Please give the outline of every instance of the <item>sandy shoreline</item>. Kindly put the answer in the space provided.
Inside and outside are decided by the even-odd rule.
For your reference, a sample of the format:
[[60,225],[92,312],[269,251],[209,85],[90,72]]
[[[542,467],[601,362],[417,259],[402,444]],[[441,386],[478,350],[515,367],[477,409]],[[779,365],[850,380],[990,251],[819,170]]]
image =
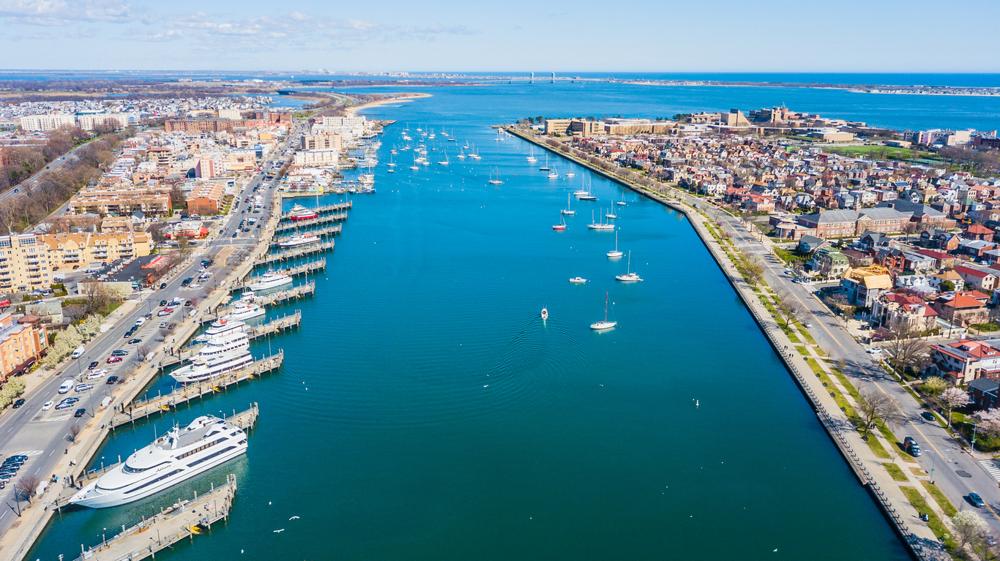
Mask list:
[[360,111],[374,107],[379,106],[400,103],[408,103],[416,99],[426,98],[431,97],[431,94],[419,93],[407,93],[403,94],[397,94],[387,97],[352,106],[345,109],[345,113],[349,116],[354,116]]

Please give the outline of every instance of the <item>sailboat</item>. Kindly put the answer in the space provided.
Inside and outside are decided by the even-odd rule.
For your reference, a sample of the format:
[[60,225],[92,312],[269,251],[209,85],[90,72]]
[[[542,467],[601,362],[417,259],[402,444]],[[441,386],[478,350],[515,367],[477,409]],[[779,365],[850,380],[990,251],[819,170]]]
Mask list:
[[562,216],[560,216],[560,223],[552,226],[552,230],[559,232],[566,231],[567,227],[566,223]]
[[619,259],[623,256],[623,252],[618,248],[618,230],[616,227],[615,234],[615,246],[613,250],[609,250],[606,254],[609,259],[615,260]]
[[554,170],[553,170],[548,173],[547,177],[550,179],[557,179],[559,176],[558,172]]
[[571,196],[567,193],[567,207],[560,211],[562,215],[569,216],[575,215],[576,211],[571,208]]
[[458,159],[463,160],[467,157],[466,156],[463,149],[457,156]]
[[480,160],[481,156],[476,152],[474,145],[473,145],[469,152],[468,157],[473,159],[476,160]]
[[450,163],[447,154],[447,152],[445,151],[443,160],[439,161],[438,164],[444,166],[448,166]]
[[415,171],[419,170],[418,162],[418,158],[414,155],[413,159],[413,163],[410,167],[411,170]]
[[608,320],[608,308],[609,296],[607,292],[606,293],[604,311],[604,319],[590,324],[590,329],[597,331],[604,331],[615,328],[618,322]]
[[528,163],[532,163],[533,164],[537,162],[537,158],[534,156],[533,147],[534,146],[530,147],[530,153],[527,157],[526,159]]
[[583,201],[596,201],[597,197],[593,195],[591,190],[591,186],[589,183],[586,190],[582,192],[578,190],[577,199]]
[[595,220],[593,210],[592,212],[592,220],[590,224],[588,224],[588,228],[593,230],[602,231],[610,231],[615,230],[615,226],[613,224],[604,222],[605,221],[598,222]]
[[545,162],[543,166],[539,167],[540,172],[541,171],[549,171],[550,169],[548,162],[548,155],[546,154],[545,158]]
[[616,204],[616,205],[624,207],[625,206],[627,206],[627,204],[624,197],[624,193],[623,191],[621,200],[617,201]]
[[496,176],[494,177],[492,171],[488,183],[492,185],[500,185],[504,182],[500,178],[500,176],[498,168],[494,168],[495,173],[496,171]]
[[609,219],[607,220],[612,220],[617,219],[617,215],[614,211],[613,209],[609,209],[609,211],[605,214],[605,218]]
[[643,280],[638,274],[632,271],[630,266],[631,260],[631,252],[629,252],[628,258],[627,273],[615,276],[617,281],[629,283],[638,282],[642,282]]

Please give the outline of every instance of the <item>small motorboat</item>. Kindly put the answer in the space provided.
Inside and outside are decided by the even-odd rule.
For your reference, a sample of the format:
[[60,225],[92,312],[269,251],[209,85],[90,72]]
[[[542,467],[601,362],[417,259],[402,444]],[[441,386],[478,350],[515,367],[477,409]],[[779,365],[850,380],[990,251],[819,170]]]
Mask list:
[[543,321],[548,319],[549,315],[548,309],[543,307],[540,312],[540,316]]
[[569,279],[569,282],[572,284],[582,285],[588,282],[585,278],[578,276]]
[[567,230],[567,226],[565,223],[562,223],[558,224],[552,225],[552,230],[559,232],[562,232]]

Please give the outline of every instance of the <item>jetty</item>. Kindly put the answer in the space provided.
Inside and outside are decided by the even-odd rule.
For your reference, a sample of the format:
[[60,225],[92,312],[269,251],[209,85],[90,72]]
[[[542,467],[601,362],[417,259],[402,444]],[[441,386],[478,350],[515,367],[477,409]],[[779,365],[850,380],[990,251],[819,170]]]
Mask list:
[[215,394],[242,382],[258,378],[264,374],[278,370],[283,362],[283,350],[273,355],[256,360],[248,366],[223,374],[202,382],[184,385],[166,394],[160,394],[148,399],[121,406],[116,411],[109,424],[112,429],[141,420],[154,415],[176,410],[178,406],[196,399]]
[[295,249],[268,254],[261,257],[255,264],[257,266],[267,266],[276,263],[325,252],[333,250],[335,243],[332,239],[315,244],[313,244]]
[[[321,206],[310,209],[320,215],[323,215],[333,213],[337,213],[351,209],[353,205],[352,201],[346,201],[342,202]],[[291,213],[289,212],[282,214],[281,219],[291,221]]]
[[274,229],[274,234],[280,234],[292,232],[298,229],[306,228],[347,220],[348,213],[332,213],[325,215],[321,215],[316,218],[292,222],[288,221],[281,223]]
[[103,538],[100,544],[87,548],[81,544],[81,554],[76,560],[103,561],[137,561],[148,558],[155,558],[156,553],[186,539],[193,541],[195,536],[211,530],[211,526],[221,520],[227,520],[237,491],[236,478],[230,473],[224,485],[212,488],[200,497],[196,492],[191,500],[183,500],[124,530],[110,539]]
[[[342,225],[338,224],[334,224],[311,229],[304,233],[311,234],[320,237],[326,237],[339,235],[342,231]],[[274,237],[271,242],[271,247],[278,246],[281,242],[293,237],[288,235],[280,237]],[[288,234],[287,230],[285,233]]]
[[[289,267],[277,268],[273,269],[273,272],[293,277],[298,276],[311,274],[326,269],[326,259],[322,258],[297,265]],[[249,277],[242,282],[233,286],[232,291],[240,290],[245,288],[254,281],[253,277]]]

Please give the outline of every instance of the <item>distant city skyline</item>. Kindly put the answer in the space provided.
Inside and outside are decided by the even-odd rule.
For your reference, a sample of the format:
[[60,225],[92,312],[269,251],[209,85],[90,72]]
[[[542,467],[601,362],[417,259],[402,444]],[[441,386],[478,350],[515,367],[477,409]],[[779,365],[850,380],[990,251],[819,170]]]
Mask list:
[[835,5],[814,5],[782,0],[761,0],[751,6],[731,0],[706,0],[678,3],[639,0],[620,7],[594,1],[473,3],[452,1],[417,3],[394,0],[336,5],[314,0],[278,4],[244,0],[150,2],[141,0],[0,0],[0,48],[6,55],[0,65],[4,69],[254,70],[409,71],[482,71],[647,72],[1000,72],[992,39],[1000,13],[1000,4],[989,0],[958,0],[945,5],[927,0],[843,0]]

